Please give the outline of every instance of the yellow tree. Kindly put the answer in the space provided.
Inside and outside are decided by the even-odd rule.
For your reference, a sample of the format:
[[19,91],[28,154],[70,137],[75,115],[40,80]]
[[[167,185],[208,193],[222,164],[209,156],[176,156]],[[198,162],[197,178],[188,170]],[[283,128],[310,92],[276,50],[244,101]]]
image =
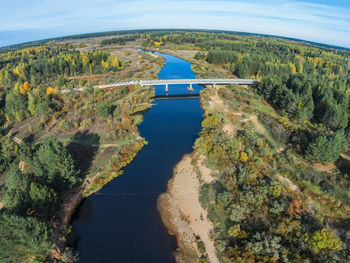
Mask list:
[[13,73],[17,75],[18,76],[20,76],[20,73],[19,66],[17,66],[13,69]]
[[120,65],[119,62],[118,58],[115,56],[109,56],[107,61],[110,66],[114,67],[119,68]]
[[20,88],[21,84],[17,81],[14,86],[15,91],[16,90]]
[[4,73],[3,75],[3,70],[0,70],[0,89],[2,86],[3,77]]
[[296,66],[291,62],[290,61],[289,65],[291,69],[292,73],[292,74],[296,74],[297,73]]
[[51,94],[56,95],[58,91],[58,88],[51,87],[47,87],[49,88],[46,88],[46,94],[49,95]]
[[29,82],[27,81],[23,83],[20,87],[20,92],[22,95],[26,95],[27,94],[31,91]]
[[108,68],[109,66],[109,65],[108,61],[106,61],[102,60],[101,62],[101,66],[105,68]]
[[89,62],[89,57],[87,53],[82,52],[80,53],[82,58],[82,62],[84,66],[88,66]]

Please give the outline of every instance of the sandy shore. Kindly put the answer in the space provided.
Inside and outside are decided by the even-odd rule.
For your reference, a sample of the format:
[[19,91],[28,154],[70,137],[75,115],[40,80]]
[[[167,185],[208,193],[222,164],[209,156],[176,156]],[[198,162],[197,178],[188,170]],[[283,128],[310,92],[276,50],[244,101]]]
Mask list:
[[[217,258],[213,240],[210,237],[210,233],[213,229],[213,225],[207,218],[207,211],[203,209],[199,201],[200,181],[192,163],[192,155],[185,155],[181,161],[177,165],[174,169],[174,176],[168,183],[168,187],[167,192],[160,195],[157,205],[163,222],[168,229],[170,234],[177,237],[178,248],[175,252],[175,260],[179,263],[199,262],[199,258],[203,255],[198,248],[197,243],[201,241],[205,247],[207,257],[211,263],[216,263],[220,262]],[[197,166],[198,166],[202,181],[209,182],[212,180],[209,169],[202,165],[203,158],[199,157]]]

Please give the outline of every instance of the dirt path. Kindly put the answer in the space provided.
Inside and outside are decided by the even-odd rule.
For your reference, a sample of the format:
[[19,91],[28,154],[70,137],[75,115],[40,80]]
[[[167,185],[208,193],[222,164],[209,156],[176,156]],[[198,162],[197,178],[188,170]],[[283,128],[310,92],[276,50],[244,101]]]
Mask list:
[[252,122],[254,127],[257,132],[263,135],[266,135],[266,132],[264,127],[259,123],[257,115],[253,115],[247,118],[242,120],[242,122],[252,121],[250,122]]
[[206,183],[209,184],[216,179],[210,174],[212,173],[211,169],[210,169],[205,165],[206,159],[207,158],[203,155],[201,155],[198,157],[198,161],[197,166],[199,170],[200,174],[200,178]]
[[22,142],[23,141],[19,138],[11,134],[7,134],[6,136],[7,136],[11,139],[17,144],[20,145]]
[[114,147],[118,147],[118,145],[116,144],[92,144],[91,147],[100,148],[107,148]]
[[[209,261],[212,263],[219,263],[216,253],[213,240],[210,239],[210,232],[212,231],[213,227],[212,223],[207,219],[207,211],[203,209],[199,201],[199,195],[200,183],[198,178],[191,163],[192,159],[190,155],[186,155],[174,169],[174,176],[169,182],[167,192],[161,195],[158,201],[158,205],[164,224],[170,229],[170,233],[176,235],[179,246],[185,255],[186,259],[176,256],[177,262],[198,262],[198,251],[195,236],[199,236],[201,241],[204,243]],[[205,180],[210,180],[210,175],[206,172],[207,176]],[[188,251],[192,251],[192,255]]]
[[[222,109],[224,113],[241,117],[245,115],[241,112],[234,112],[227,106],[223,100],[218,94],[217,91],[215,95],[216,96],[211,97],[211,99],[209,103],[210,107],[214,109]],[[251,121],[256,131],[261,134],[264,135],[266,134],[266,131],[264,127],[259,123],[257,115],[253,115],[249,117],[241,120],[242,124],[244,122]],[[234,136],[235,132],[235,128],[231,123],[223,125],[223,130],[230,135]],[[218,88],[222,88],[218,84]]]
[[314,169],[316,169],[318,171],[323,172],[327,172],[332,170],[336,168],[336,165],[333,163],[324,164],[318,163],[313,163],[312,165]]
[[278,180],[283,183],[283,184],[288,186],[292,191],[296,192],[296,191],[300,192],[300,191],[297,185],[295,185],[292,181],[287,178],[280,175],[279,177],[278,175]]

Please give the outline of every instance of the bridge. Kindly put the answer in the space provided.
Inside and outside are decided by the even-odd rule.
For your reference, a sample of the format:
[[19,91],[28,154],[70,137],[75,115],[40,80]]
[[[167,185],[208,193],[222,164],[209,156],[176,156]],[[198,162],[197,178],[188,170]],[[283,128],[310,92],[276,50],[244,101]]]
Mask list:
[[[225,85],[229,84],[240,85],[253,85],[259,82],[254,79],[167,79],[163,80],[136,80],[121,82],[112,83],[103,85],[97,85],[92,88],[106,89],[115,87],[126,86],[133,86],[137,85],[144,86],[154,86],[163,85],[166,87],[165,90],[168,91],[168,85],[185,84],[191,85],[188,89],[190,92],[193,91],[192,85],[196,84],[201,85],[211,85],[215,88],[215,85]],[[71,91],[67,89],[59,91],[62,93],[67,93]],[[84,86],[83,88],[79,88],[73,89],[77,91],[81,91],[85,89]]]

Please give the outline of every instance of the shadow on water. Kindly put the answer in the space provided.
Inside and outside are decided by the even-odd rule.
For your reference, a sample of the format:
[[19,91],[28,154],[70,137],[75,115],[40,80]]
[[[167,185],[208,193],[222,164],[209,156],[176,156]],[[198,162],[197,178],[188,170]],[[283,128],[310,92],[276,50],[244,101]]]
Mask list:
[[[99,192],[86,199],[80,206],[72,219],[73,229],[71,237],[71,244],[79,251],[81,263],[113,262],[174,263],[173,252],[176,248],[176,241],[174,237],[169,235],[161,220],[156,205],[159,194],[166,191],[168,181],[172,176],[173,168],[181,159],[183,155],[192,151],[192,146],[197,135],[200,130],[203,111],[201,110],[199,99],[178,99],[155,100],[154,104],[150,110],[144,112],[144,119],[139,128],[141,135],[150,143],[143,147],[132,162],[126,167],[124,174],[109,183]],[[166,55],[166,64],[159,74],[159,79],[169,76],[195,77],[188,62]],[[160,91],[156,90],[156,95],[165,95]],[[198,92],[201,88],[197,85],[193,85]],[[187,91],[184,84],[182,89]],[[173,89],[173,94],[178,92]]]
[[190,99],[199,98],[199,94],[194,94],[188,95],[190,94],[183,95],[179,94],[181,95],[162,95],[154,96],[154,99],[159,99],[157,100],[162,99],[164,100],[169,99]]

